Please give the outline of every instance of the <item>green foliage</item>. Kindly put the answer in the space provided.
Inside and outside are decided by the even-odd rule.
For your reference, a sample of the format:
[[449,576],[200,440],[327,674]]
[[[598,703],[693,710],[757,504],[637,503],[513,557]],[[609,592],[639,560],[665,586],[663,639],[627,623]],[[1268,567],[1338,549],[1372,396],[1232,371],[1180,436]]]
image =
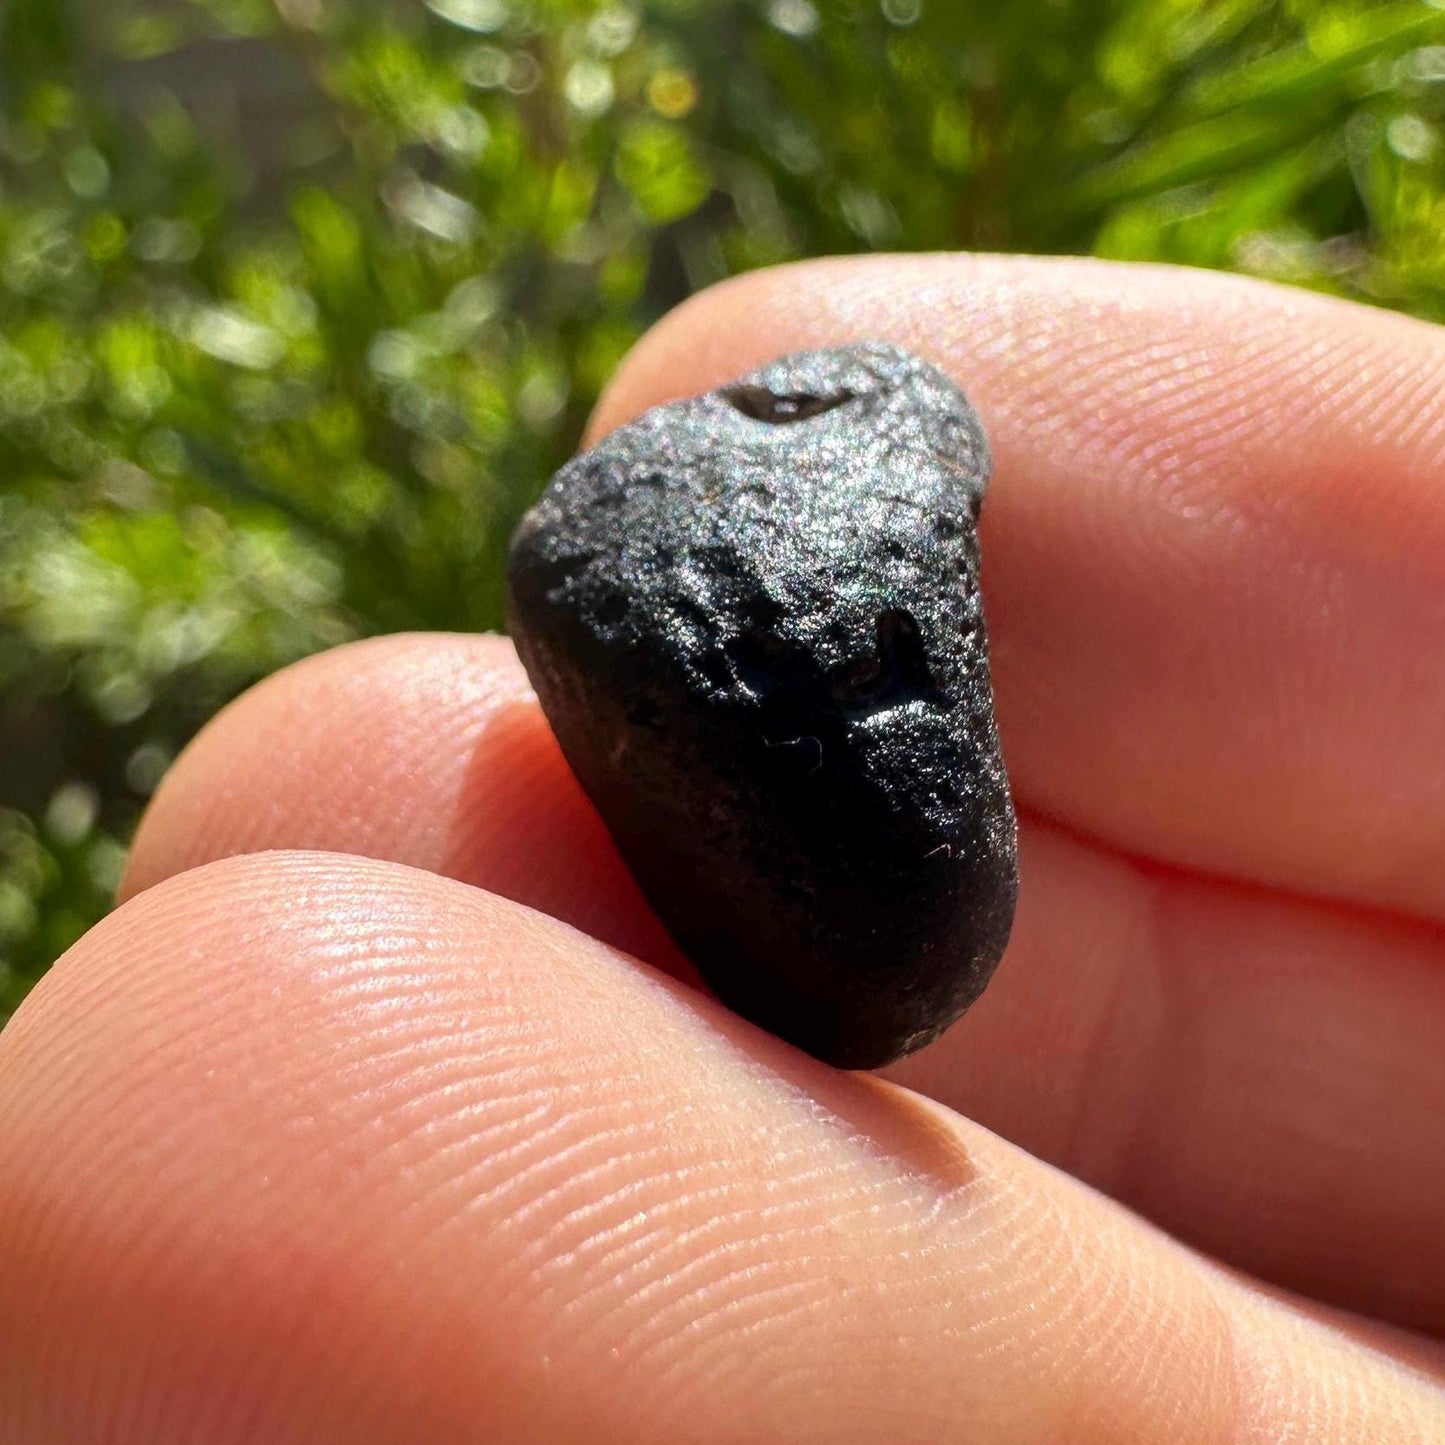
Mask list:
[[1094,252],[1244,269],[1445,319],[1445,9],[1423,0],[1092,0],[632,0],[72,0],[12,0],[0,9],[0,1014],[104,908],[136,815],[174,753],[214,709],[249,683],[307,652],[377,630],[499,626],[503,544],[518,513],[572,446],[606,377],[643,328],[687,293],[738,270],[814,254],[884,248]]

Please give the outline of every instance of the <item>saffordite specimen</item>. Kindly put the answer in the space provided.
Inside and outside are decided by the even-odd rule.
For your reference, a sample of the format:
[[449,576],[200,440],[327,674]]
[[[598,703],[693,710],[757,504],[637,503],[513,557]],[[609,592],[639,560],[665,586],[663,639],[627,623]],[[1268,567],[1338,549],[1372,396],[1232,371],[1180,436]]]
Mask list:
[[653,410],[564,467],[518,529],[510,553],[510,622],[518,649],[568,761],[608,825],[647,897],[720,997],[738,1012],[824,1060],[850,1068],[878,1067],[932,1040],[980,995],[1008,940],[1017,890],[1015,824],[993,716],[975,525],[991,464],[984,433],[963,395],[932,366],[893,347],[874,345],[788,356],[715,393]]

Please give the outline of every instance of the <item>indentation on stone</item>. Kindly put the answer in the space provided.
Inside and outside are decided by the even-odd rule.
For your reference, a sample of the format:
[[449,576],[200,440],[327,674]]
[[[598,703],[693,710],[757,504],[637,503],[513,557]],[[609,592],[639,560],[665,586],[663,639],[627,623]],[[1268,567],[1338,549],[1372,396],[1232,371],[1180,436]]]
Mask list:
[[855,393],[845,390],[825,395],[800,392],[779,394],[762,385],[739,383],[721,389],[718,394],[736,410],[757,421],[776,426],[802,422],[813,419],[844,405],[854,399]]

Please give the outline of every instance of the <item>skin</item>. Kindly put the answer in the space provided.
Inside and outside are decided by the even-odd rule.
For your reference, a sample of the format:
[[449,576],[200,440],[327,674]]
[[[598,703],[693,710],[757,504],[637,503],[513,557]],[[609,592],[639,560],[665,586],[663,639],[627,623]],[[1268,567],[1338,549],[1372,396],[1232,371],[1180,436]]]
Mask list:
[[1252,282],[1172,269],[1009,258],[910,257],[821,262],[736,280],[683,306],[639,346],[598,411],[597,434],[656,402],[706,389],[784,350],[879,336],[913,346],[951,371],[986,418],[999,463],[982,530],[1001,729],[1021,813],[1023,891],[1015,941],[988,996],[948,1037],[879,1078],[831,1072],[731,1016],[706,996],[644,905],[563,763],[505,640],[397,636],[338,650],[271,678],[214,721],[174,768],[139,833],[120,908],[61,960],[0,1038],[0,1438],[12,1445],[378,1445],[527,1442],[1226,1445],[1418,1445],[1445,1440],[1445,892],[1440,700],[1445,694],[1445,333],[1414,321]]

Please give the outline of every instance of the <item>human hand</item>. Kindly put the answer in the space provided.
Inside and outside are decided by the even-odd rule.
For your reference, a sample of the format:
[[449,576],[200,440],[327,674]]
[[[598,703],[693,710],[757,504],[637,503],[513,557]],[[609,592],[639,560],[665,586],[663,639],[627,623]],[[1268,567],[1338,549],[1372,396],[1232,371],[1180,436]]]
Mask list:
[[875,337],[901,341],[946,366],[980,408],[998,455],[982,540],[1001,734],[1021,814],[1022,896],[1013,945],[985,999],[937,1045],[875,1078],[833,1072],[755,1030],[697,992],[561,760],[506,641],[486,637],[398,636],[339,650],[272,678],[215,720],[168,777],[137,839],[122,907],[63,958],[0,1038],[0,1439],[8,1445],[502,1445],[793,1445],[1091,1445],[1364,1445],[1445,1441],[1445,767],[1445,333],[1387,313],[1205,273],[1078,262],[914,257],[816,263],[732,282],[682,308],[640,345],[600,410],[601,429],[790,349]]

